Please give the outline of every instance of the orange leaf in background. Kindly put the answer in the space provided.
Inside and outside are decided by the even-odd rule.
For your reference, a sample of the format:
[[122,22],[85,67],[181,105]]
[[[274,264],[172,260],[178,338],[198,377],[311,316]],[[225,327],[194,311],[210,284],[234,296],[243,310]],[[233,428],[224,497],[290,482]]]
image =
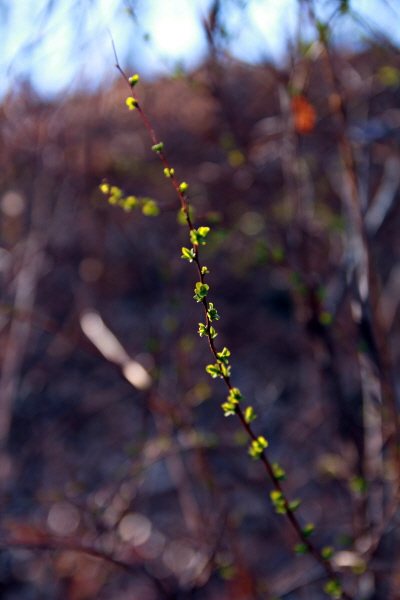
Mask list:
[[300,134],[306,134],[311,132],[314,128],[316,120],[316,112],[314,108],[310,102],[302,95],[297,95],[292,98],[292,109],[294,117],[294,124],[296,132]]

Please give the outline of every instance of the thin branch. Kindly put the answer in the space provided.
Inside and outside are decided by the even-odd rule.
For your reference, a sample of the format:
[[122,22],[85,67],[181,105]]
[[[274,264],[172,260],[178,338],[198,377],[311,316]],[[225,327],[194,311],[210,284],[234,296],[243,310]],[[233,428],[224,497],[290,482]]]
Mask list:
[[[279,479],[275,474],[272,466],[265,452],[261,451],[259,457],[276,491],[279,492],[284,510],[292,526],[302,543],[324,569],[330,580],[338,580],[339,576],[331,562],[323,557],[304,532],[285,494]],[[179,185],[164,153],[161,144],[149,123],[139,103],[133,94],[131,82],[119,63],[114,43],[112,39],[112,45],[115,58],[115,65],[129,87],[135,102],[135,106],[154,144],[160,147],[157,153],[168,172],[173,185],[176,191],[190,231],[194,229],[190,217],[186,197]],[[219,366],[222,367],[222,362],[218,357],[214,342],[210,334],[211,320],[208,315],[209,307],[207,300],[203,297],[202,302],[204,308],[210,349]],[[255,442],[259,439],[255,434],[247,421],[241,408],[237,403],[235,411],[243,427],[251,440]],[[196,265],[201,284],[204,284],[204,276],[199,256],[199,244],[193,242],[193,260]],[[231,383],[230,376],[225,374],[221,371],[221,376],[230,392],[234,389]],[[342,590],[341,597],[347,600],[351,600],[351,596]]]

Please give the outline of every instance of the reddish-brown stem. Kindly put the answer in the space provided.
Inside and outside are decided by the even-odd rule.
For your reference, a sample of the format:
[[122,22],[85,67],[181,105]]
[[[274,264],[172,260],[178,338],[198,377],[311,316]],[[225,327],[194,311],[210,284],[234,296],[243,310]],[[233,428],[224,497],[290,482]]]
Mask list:
[[[300,539],[314,557],[322,566],[330,579],[338,579],[338,574],[335,570],[330,561],[324,558],[303,531],[298,520],[287,499],[280,482],[274,473],[273,468],[264,450],[260,455],[261,460],[275,489],[280,493],[283,501],[286,514],[292,526]],[[182,210],[184,211],[188,226],[190,231],[194,229],[190,217],[188,206],[185,195],[182,191],[171,169],[163,151],[157,151],[164,166],[168,170],[169,176],[178,195]],[[202,302],[204,308],[210,349],[219,366],[223,364],[219,358],[212,338],[210,332],[211,324],[211,320],[208,315],[209,306],[207,300],[203,297]],[[159,145],[160,143],[156,136],[136,98],[135,98],[135,106],[143,122],[149,133],[154,145]],[[246,420],[242,410],[237,404],[236,406],[236,412],[242,425],[246,431],[251,440],[257,441],[257,437]],[[194,256],[193,260],[196,265],[201,283],[204,284],[204,276],[199,257],[199,249],[198,244],[194,243],[193,248]],[[116,66],[129,86],[133,98],[132,86],[127,76],[119,65],[113,42],[113,47],[116,60]],[[221,373],[221,377],[229,390],[233,389],[229,376]],[[344,590],[340,596],[346,600],[351,600],[351,596],[350,597]]]

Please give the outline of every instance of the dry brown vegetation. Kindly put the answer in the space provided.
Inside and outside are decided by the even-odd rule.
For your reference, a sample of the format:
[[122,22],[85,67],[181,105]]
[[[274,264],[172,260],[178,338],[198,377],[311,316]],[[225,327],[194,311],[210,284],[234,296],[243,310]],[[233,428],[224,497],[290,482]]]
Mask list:
[[[196,274],[180,256],[181,247],[188,244],[187,229],[179,223],[179,205],[140,120],[125,108],[126,90],[122,81],[100,95],[63,98],[46,104],[26,85],[12,91],[1,108],[1,189],[0,438],[1,519],[0,590],[3,599],[128,600],[185,599],[320,598],[323,573],[311,556],[293,558],[296,539],[284,516],[274,514],[264,470],[247,455],[247,440],[234,417],[223,418],[224,386],[206,375],[207,345],[195,334],[202,316],[192,298]],[[213,58],[185,78],[139,84],[138,96],[180,180],[190,182],[189,195],[198,225],[209,225],[213,230],[203,252],[213,300],[220,314],[218,342],[231,350],[233,379],[258,414],[254,429],[269,440],[269,455],[286,469],[288,496],[302,498],[299,519],[316,524],[315,546],[332,545],[347,594],[359,598],[397,598],[399,588],[396,509],[400,491],[397,428],[399,345],[399,212],[400,59],[393,50],[375,46],[357,56],[329,56],[319,43],[281,73],[270,66],[255,68]],[[104,176],[128,193],[155,198],[161,214],[153,218],[109,206],[97,188]],[[123,368],[137,360],[151,377],[151,385],[139,390]],[[120,343],[108,356],[100,340],[108,340],[104,323]],[[90,322],[92,342],[82,330],[83,315],[101,315]],[[293,89],[303,98],[298,105],[291,102]]]

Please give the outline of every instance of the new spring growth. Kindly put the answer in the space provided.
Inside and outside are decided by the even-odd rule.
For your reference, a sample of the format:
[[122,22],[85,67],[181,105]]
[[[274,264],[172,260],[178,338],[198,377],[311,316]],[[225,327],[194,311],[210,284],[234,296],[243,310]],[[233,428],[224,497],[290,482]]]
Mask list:
[[210,326],[209,328],[205,325],[201,323],[199,323],[199,328],[198,332],[200,336],[201,337],[205,336],[209,336],[211,339],[215,339],[215,338],[218,334],[213,327]]
[[232,388],[227,398],[227,402],[223,403],[222,406],[225,416],[231,416],[235,414],[237,405],[243,398],[239,389],[237,388]]
[[192,229],[190,232],[190,239],[193,245],[199,245],[199,244],[203,245],[207,244],[205,240],[211,228],[207,227],[200,227],[196,230],[197,229]]
[[137,74],[133,75],[134,76],[129,77],[129,82],[132,88],[133,87],[138,83],[138,82],[140,78],[141,77]]
[[296,500],[289,502],[288,506],[291,511],[294,512],[297,510],[301,503],[301,501],[300,499],[296,499]]
[[214,364],[216,365],[208,365],[206,368],[206,372],[210,374],[212,378],[222,377],[222,372],[219,364]]
[[300,505],[301,501],[297,499],[289,503],[287,503],[284,496],[282,492],[277,490],[270,491],[271,500],[277,514],[286,514],[289,508],[290,512],[295,512]]
[[263,450],[268,447],[268,443],[266,439],[262,436],[260,436],[255,440],[253,440],[250,446],[249,451],[250,456],[255,459],[259,459],[263,453]]
[[244,416],[245,422],[249,424],[250,423],[257,418],[257,416],[254,412],[254,410],[252,406],[248,406],[245,410],[244,412]]
[[110,186],[108,182],[103,182],[99,187],[100,191],[104,194],[108,196],[108,200],[110,204],[119,206],[128,212],[135,208],[141,207],[143,214],[147,216],[157,216],[159,213],[159,209],[155,201],[149,198],[130,196],[125,196],[122,190],[115,186]]
[[195,294],[194,298],[197,302],[201,302],[207,295],[209,288],[208,284],[203,284],[199,281],[196,285],[195,290]]
[[192,262],[196,257],[195,251],[193,249],[189,249],[185,247],[182,247],[182,254],[181,258],[183,258],[189,260],[189,262]]
[[276,462],[272,464],[272,468],[274,476],[277,481],[282,481],[286,480],[286,474],[284,470],[279,464],[279,463]]
[[222,351],[222,352],[217,353],[217,359],[221,362],[225,364],[228,364],[229,361],[228,358],[230,355],[231,354],[229,350],[225,347],[224,347]]
[[213,365],[209,365],[206,367],[206,371],[214,378],[219,377],[224,378],[222,377],[229,378],[230,376],[231,370],[231,366],[227,366],[222,363],[217,363]]
[[152,150],[156,152],[157,153],[161,153],[163,150],[163,142],[160,142],[152,146]]
[[138,105],[137,101],[136,99],[132,97],[128,97],[126,100],[126,105],[128,106],[129,110],[134,110]]
[[302,530],[302,532],[303,536],[307,538],[311,536],[312,536],[315,531],[315,525],[312,523],[308,523]]
[[[217,362],[206,367],[206,371],[214,378],[220,377],[224,379],[229,388],[229,394],[226,401],[222,406],[225,416],[238,414],[247,425],[256,418],[253,407],[249,406],[242,413],[238,408],[238,403],[244,399],[238,388],[231,388],[229,358],[231,353],[225,346],[222,351],[217,353],[211,340],[218,334],[211,325],[211,321],[220,319],[218,314],[212,303],[207,304],[206,297],[210,287],[201,281],[196,283],[194,299],[198,302],[202,302],[207,314],[207,324],[199,323],[198,335],[208,337],[211,343],[211,349],[216,358]],[[279,487],[278,481],[285,479],[285,471],[276,463],[270,466],[264,451],[268,446],[267,440],[262,435],[253,440],[254,435],[246,424],[246,428],[252,439],[249,449],[250,456],[255,459],[262,459],[268,470],[272,469],[272,474],[276,489],[270,493],[272,503],[277,513],[283,514],[289,512],[290,518],[299,530],[299,526],[293,514],[300,504],[300,500],[288,502]],[[174,170],[168,167],[163,169],[166,178],[174,178],[172,182],[179,193],[182,206],[181,210],[182,218],[181,222],[187,222],[190,229],[190,238],[193,248],[182,248],[182,257],[190,262],[195,261],[200,270],[200,264],[198,260],[198,246],[204,244],[210,228],[206,227],[192,228],[189,213],[190,208],[186,203],[184,195],[189,186],[185,181],[178,185],[174,177]],[[119,188],[112,186],[105,180],[100,186],[100,190],[107,196],[110,203],[120,205],[126,210],[130,210],[136,206],[141,207],[144,214],[157,214],[159,209],[154,201],[147,198],[125,197],[123,193]],[[340,599],[343,595],[339,581],[335,578],[333,570],[329,562],[334,552],[333,548],[327,547],[321,551],[322,561],[327,562],[325,566],[330,578],[324,587],[324,591],[333,598]],[[301,543],[296,546],[296,552],[304,553],[313,547],[308,540],[314,530],[314,524],[308,524],[301,531]],[[139,112],[151,134],[153,141],[156,139],[135,98],[131,97],[125,101],[130,111],[139,108]],[[166,165],[163,154],[163,143],[159,142],[152,145],[152,150],[160,155]],[[132,89],[139,81],[139,74],[129,78],[129,83]],[[339,0],[344,13],[348,6],[348,0]],[[207,267],[201,267],[201,277],[208,272]],[[324,324],[327,324],[328,316],[323,315]],[[320,36],[323,40],[324,32],[321,27]]]
[[287,511],[286,502],[283,493],[277,490],[274,490],[270,492],[270,497],[276,513],[281,514],[285,514]]
[[209,305],[207,313],[208,317],[210,320],[211,321],[220,319],[220,317],[217,312],[217,311],[214,307],[213,303],[210,302]]

